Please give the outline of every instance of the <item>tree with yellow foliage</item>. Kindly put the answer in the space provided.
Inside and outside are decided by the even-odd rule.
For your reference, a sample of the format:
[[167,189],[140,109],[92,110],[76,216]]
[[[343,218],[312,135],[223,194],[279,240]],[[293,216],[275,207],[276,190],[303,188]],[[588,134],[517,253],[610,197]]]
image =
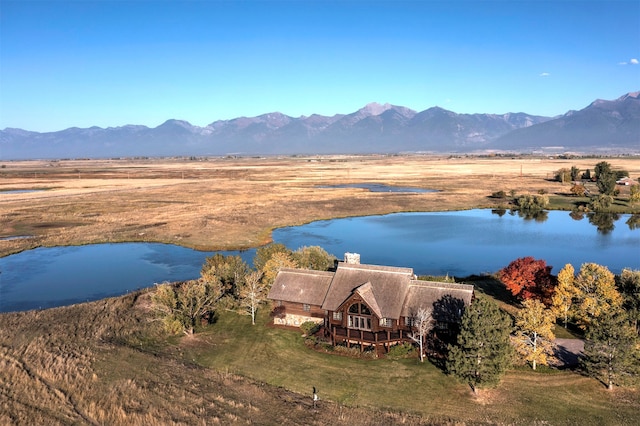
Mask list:
[[262,270],[263,274],[263,282],[267,288],[270,288],[274,281],[280,269],[285,268],[298,268],[299,266],[290,253],[286,252],[275,252],[266,262]]
[[557,284],[552,299],[551,308],[557,318],[563,318],[564,326],[566,328],[570,311],[573,306],[574,300],[578,294],[575,284],[575,274],[573,266],[570,264],[566,264],[562,270],[558,273],[557,280]]
[[553,355],[553,341],[555,338],[553,332],[555,316],[551,310],[545,308],[544,304],[534,299],[530,299],[523,302],[523,308],[516,314],[515,318],[516,332],[513,340],[516,350],[527,362],[531,363],[533,370],[536,370],[537,364],[548,365],[548,362]]
[[577,300],[575,312],[581,327],[585,328],[596,319],[609,312],[613,309],[621,308],[623,300],[621,295],[616,288],[614,274],[609,271],[607,267],[592,263],[586,263],[582,265],[579,273],[575,280],[575,284],[577,289]]

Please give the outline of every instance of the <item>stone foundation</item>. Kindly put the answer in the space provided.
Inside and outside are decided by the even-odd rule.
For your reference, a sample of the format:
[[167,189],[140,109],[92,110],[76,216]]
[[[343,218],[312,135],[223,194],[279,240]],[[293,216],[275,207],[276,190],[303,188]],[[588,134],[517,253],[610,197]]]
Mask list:
[[304,322],[311,321],[319,324],[323,324],[323,319],[319,318],[314,318],[302,315],[298,315],[286,314],[284,318],[280,318],[276,317],[274,319],[274,325],[280,325],[298,327]]

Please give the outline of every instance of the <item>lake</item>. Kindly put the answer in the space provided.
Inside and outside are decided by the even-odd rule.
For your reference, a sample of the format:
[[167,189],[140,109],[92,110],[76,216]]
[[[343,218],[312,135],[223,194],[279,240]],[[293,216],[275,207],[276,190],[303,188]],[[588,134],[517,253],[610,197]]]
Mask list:
[[[552,273],[556,274],[568,262],[577,269],[586,261],[605,265],[616,274],[624,268],[640,269],[640,229],[629,229],[630,215],[621,215],[617,218],[576,220],[567,212],[547,212],[534,218],[524,219],[508,212],[493,213],[490,209],[452,212],[404,213],[320,221],[301,226],[274,230],[273,239],[293,249],[317,244],[340,259],[346,251],[360,253],[362,263],[412,267],[417,274],[446,275],[461,277],[473,274],[492,273],[519,257],[530,256],[544,260],[553,267]],[[206,257],[215,252],[201,252],[178,246],[150,243],[122,243],[34,249],[0,259],[0,312],[44,308],[65,305],[117,295],[165,281],[176,281],[197,278]],[[239,254],[251,265],[255,250],[239,252],[220,252],[227,255]]]
[[314,222],[306,225],[275,230],[273,240],[295,248],[305,245],[317,245],[341,258],[344,252],[358,252],[362,263],[412,267],[419,275],[446,275],[462,277],[474,274],[495,272],[519,257],[531,256],[544,260],[553,267],[552,273],[557,274],[566,263],[571,263],[577,271],[582,263],[593,262],[608,266],[612,272],[619,273],[625,266],[640,270],[640,229],[631,230],[626,223],[631,215],[619,215],[618,219],[608,223],[593,221],[602,226],[599,230],[586,216],[577,221],[567,212],[553,211],[528,219],[506,212],[495,213],[490,210],[475,209],[466,211],[418,213],[401,213],[378,216],[358,217]]
[[[0,259],[0,312],[27,310],[62,306],[119,295],[166,281],[177,281],[197,278],[206,257],[213,255],[217,252],[204,252],[173,245],[152,243],[117,243],[66,247],[38,248],[6,257]],[[256,249],[239,252],[219,252],[226,255],[239,253],[251,266]]]

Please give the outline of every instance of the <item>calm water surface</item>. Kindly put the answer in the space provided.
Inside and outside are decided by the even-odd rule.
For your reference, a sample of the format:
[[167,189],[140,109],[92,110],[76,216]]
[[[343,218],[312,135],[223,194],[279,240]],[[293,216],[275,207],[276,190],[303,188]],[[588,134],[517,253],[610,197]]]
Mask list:
[[[0,259],[0,312],[16,311],[61,306],[118,295],[166,281],[177,281],[198,278],[206,257],[211,256],[216,252],[202,252],[178,246],[152,243],[120,243],[118,244],[101,244],[71,247],[38,248]],[[243,252],[219,252],[223,254],[239,254],[251,265],[256,250],[248,250]]]
[[347,251],[360,253],[362,263],[413,267],[417,274],[465,276],[487,272],[495,272],[519,257],[530,256],[544,260],[553,267],[552,273],[556,274],[568,262],[578,270],[582,263],[593,262],[608,266],[612,272],[619,273],[625,266],[640,270],[640,229],[632,230],[625,223],[631,215],[622,215],[614,224],[614,230],[606,234],[601,232],[585,218],[581,220],[572,219],[568,212],[548,211],[546,221],[525,220],[509,213],[499,216],[488,210],[471,210],[454,212],[406,213],[321,221],[297,227],[285,228],[274,231],[274,240],[290,247],[306,245],[318,245],[340,258]]
[[[274,232],[274,240],[294,249],[304,246],[318,245],[339,258],[347,251],[360,253],[363,263],[412,267],[419,274],[464,276],[486,272],[494,272],[518,257],[529,256],[546,260],[555,275],[568,262],[578,269],[582,263],[593,262],[605,265],[615,274],[625,267],[640,269],[640,229],[632,230],[625,224],[630,215],[621,215],[610,233],[602,233],[585,218],[579,221],[572,219],[567,212],[549,212],[545,221],[526,220],[508,213],[498,217],[489,210],[471,210],[459,212],[425,213],[407,213],[321,221],[297,227],[279,229]],[[165,281],[187,280],[198,277],[206,257],[215,252],[201,252],[177,246],[148,243],[124,243],[35,249],[0,259],[0,312],[54,307],[117,295]],[[252,264],[255,249],[243,252],[222,252],[222,254],[240,254],[247,263]]]

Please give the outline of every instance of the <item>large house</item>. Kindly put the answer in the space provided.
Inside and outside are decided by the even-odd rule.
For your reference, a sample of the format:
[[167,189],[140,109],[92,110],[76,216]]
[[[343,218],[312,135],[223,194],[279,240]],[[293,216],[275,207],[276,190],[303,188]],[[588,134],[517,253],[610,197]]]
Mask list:
[[469,285],[418,280],[411,268],[359,264],[359,255],[347,253],[344,262],[338,262],[335,272],[318,271],[304,269],[284,268],[280,270],[267,297],[274,303],[274,324],[284,326],[298,326],[304,322],[312,321],[323,325],[326,334],[334,345],[338,344],[370,346],[379,351],[387,351],[391,345],[410,340],[415,315],[420,308],[431,309],[437,328],[446,329],[450,323],[459,319],[463,308],[471,303],[473,296],[473,286]]

